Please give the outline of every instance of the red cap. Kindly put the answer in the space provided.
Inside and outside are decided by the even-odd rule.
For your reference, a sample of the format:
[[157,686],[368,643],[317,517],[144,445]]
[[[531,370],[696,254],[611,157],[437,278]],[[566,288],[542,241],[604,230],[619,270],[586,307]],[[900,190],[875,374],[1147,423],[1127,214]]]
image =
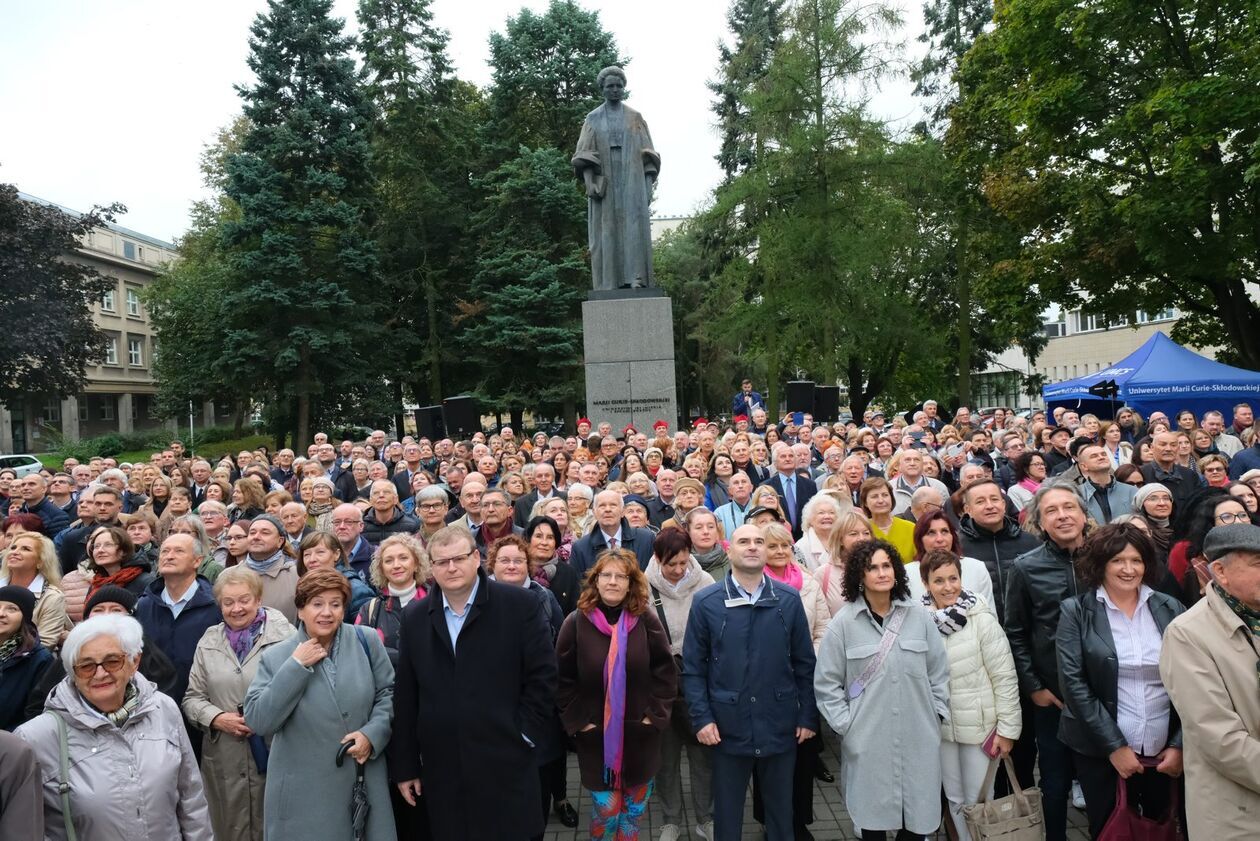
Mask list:
[[583,417],[578,419],[577,423],[578,425],[585,424],[591,427],[591,421],[587,418]]
[[629,424],[623,429],[623,436],[630,433],[637,433],[638,431],[633,425]]
[[662,428],[667,429],[669,428],[669,424],[663,420],[656,420],[653,425],[653,430],[662,429]]
[[733,416],[732,421],[735,423],[744,422],[748,422],[749,418],[743,414],[740,414]]
[[708,422],[706,418],[701,417],[696,419],[693,423],[693,428],[698,428],[702,426],[707,426]]

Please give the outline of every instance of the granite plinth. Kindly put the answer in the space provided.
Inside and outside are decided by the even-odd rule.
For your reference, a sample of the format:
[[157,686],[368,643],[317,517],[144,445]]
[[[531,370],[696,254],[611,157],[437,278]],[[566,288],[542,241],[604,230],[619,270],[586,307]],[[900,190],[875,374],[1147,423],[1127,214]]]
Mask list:
[[609,422],[618,433],[628,424],[649,433],[654,420],[665,419],[674,429],[678,423],[671,300],[656,290],[647,293],[626,289],[632,294],[615,297],[594,297],[583,304],[583,318],[587,414],[594,423]]

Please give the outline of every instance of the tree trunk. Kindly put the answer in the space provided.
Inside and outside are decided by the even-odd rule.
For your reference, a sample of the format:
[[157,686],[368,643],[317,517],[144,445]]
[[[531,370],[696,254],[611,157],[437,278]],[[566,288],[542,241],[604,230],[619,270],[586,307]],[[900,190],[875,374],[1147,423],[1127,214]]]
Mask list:
[[[519,407],[512,407],[510,410],[510,419],[513,430],[518,434],[523,435],[524,422],[523,419],[523,408]],[[502,425],[500,420],[500,429]]]
[[312,442],[311,427],[311,396],[304,391],[297,395],[297,429],[295,437],[295,448],[299,448],[304,451],[307,446]]
[[957,406],[971,406],[972,327],[971,312],[970,272],[967,256],[969,245],[969,226],[968,209],[964,201],[959,209],[959,225],[956,246],[956,297],[959,310],[957,323],[958,341]]
[[566,397],[563,402],[562,410],[563,430],[566,433],[573,433],[576,429],[576,422],[577,416],[576,401],[571,397]]
[[403,388],[401,381],[392,383],[394,398],[394,422],[398,438],[401,439],[405,433],[404,425],[405,423],[404,411]]
[[234,407],[233,429],[234,437],[238,438],[243,437],[245,408],[247,404],[245,400],[236,400]]
[[441,378],[441,344],[438,336],[439,332],[438,323],[439,303],[437,299],[437,290],[431,272],[425,271],[423,275],[423,286],[427,315],[426,361],[428,368],[428,390],[435,405],[443,400],[443,390]]

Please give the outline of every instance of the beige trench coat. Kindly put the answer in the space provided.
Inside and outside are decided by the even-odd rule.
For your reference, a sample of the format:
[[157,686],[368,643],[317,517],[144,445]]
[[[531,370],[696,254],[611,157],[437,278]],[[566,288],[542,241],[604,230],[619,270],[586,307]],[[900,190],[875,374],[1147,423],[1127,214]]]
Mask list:
[[1189,837],[1196,839],[1238,839],[1254,837],[1260,824],[1260,688],[1257,684],[1257,662],[1260,657],[1260,644],[1212,586],[1201,601],[1169,624],[1166,631],[1160,661],[1161,678],[1181,718],[1184,737],[1184,759]]
[[265,777],[259,774],[247,741],[211,728],[212,720],[222,712],[235,713],[244,700],[264,652],[272,646],[289,638],[296,630],[281,613],[273,608],[266,608],[267,617],[261,636],[243,663],[239,663],[227,640],[224,623],[208,628],[198,643],[182,708],[187,718],[208,733],[203,745],[201,769],[216,841],[263,841],[263,810]]

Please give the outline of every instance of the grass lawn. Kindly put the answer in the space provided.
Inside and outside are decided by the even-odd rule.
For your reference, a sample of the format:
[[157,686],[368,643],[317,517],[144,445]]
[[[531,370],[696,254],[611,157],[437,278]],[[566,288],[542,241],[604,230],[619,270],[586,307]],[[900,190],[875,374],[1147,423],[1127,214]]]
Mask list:
[[[261,446],[274,447],[274,438],[266,435],[252,435],[237,439],[210,443],[198,448],[195,454],[210,458],[212,463],[225,453],[236,453],[242,450],[251,450]],[[155,448],[123,452],[113,456],[118,462],[147,462]],[[63,461],[62,457],[49,454],[42,454],[38,456],[43,464],[50,469],[56,470],[61,468]]]

